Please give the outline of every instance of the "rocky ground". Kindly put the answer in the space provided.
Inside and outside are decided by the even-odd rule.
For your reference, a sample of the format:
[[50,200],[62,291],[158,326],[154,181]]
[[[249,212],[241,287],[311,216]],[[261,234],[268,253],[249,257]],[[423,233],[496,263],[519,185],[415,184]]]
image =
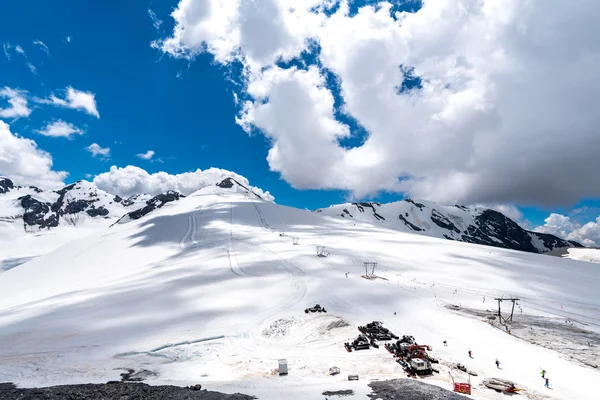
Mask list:
[[[582,365],[596,369],[600,367],[600,334],[588,329],[589,325],[582,320],[567,319],[559,317],[547,317],[524,314],[516,309],[513,321],[507,323],[512,335],[526,341],[558,352]],[[460,314],[486,320],[493,326],[504,331],[506,326],[498,322],[495,314],[497,310],[483,310],[449,305],[448,308]]]
[[242,394],[227,394],[200,389],[199,384],[195,387],[151,386],[143,383],[115,382],[104,384],[71,385],[26,389],[18,388],[11,383],[0,383],[0,400],[47,400],[51,399],[80,400],[110,400],[114,399],[123,400],[161,400],[165,399],[180,400],[190,400],[194,399],[209,400],[246,400],[255,399],[255,397]]
[[424,383],[420,381],[411,379],[393,379],[395,380],[376,381],[369,384],[373,392],[367,396],[371,399],[400,400],[465,400],[469,398],[439,387]]

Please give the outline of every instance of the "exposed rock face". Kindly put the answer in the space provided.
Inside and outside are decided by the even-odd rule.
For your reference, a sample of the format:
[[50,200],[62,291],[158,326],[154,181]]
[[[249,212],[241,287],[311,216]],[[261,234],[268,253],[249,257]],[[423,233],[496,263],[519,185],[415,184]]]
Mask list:
[[437,225],[442,228],[460,233],[460,230],[447,218],[442,214],[436,210],[434,208],[432,211],[431,220]]
[[6,193],[10,191],[10,190],[14,188],[14,185],[12,181],[7,178],[0,178],[0,194]]
[[537,253],[544,253],[558,247],[582,247],[579,243],[564,240],[552,235],[527,231],[501,213],[492,209],[474,208],[458,205],[452,207],[440,205],[426,201],[416,201],[412,199],[407,199],[402,201],[384,204],[373,202],[364,202],[338,205],[316,211],[326,215],[332,215],[384,224],[391,228],[409,232],[414,232],[425,235],[472,243]]
[[165,193],[155,196],[146,202],[146,206],[137,210],[131,212],[126,215],[131,219],[134,220],[138,219],[159,208],[165,205],[166,203],[178,200],[184,196],[177,192],[173,191],[169,191]]
[[24,210],[23,216],[23,220],[26,225],[33,226],[37,225],[42,228],[49,228],[58,226],[59,217],[56,213],[52,211],[52,203],[42,202],[29,195],[25,196],[20,198],[19,199]]
[[69,399],[86,400],[109,399],[129,399],[160,400],[164,399],[181,400],[245,400],[256,399],[256,397],[237,393],[233,394],[228,394],[202,389],[200,385],[195,385],[188,387],[150,385],[138,383],[112,381],[105,384],[87,384],[56,386],[40,388],[18,388],[10,383],[0,383],[0,399],[5,400],[16,400]]
[[27,188],[37,193],[41,193],[43,191],[42,190],[34,186],[28,186],[26,187],[14,185],[13,181],[9,179],[4,177],[0,177],[0,194],[8,193],[12,190],[17,189]]
[[222,181],[216,184],[218,187],[223,188],[231,188],[234,186],[234,182],[232,178],[227,178]]
[[167,202],[177,200],[182,196],[175,192],[169,192],[155,196],[148,200],[149,195],[135,195],[124,201],[120,196],[113,195],[99,189],[91,182],[81,181],[68,185],[56,191],[43,191],[35,187],[24,187],[14,185],[10,179],[0,177],[0,195],[12,196],[22,208],[22,212],[16,211],[14,216],[8,216],[5,221],[18,221],[22,219],[25,231],[32,231],[53,228],[61,224],[76,225],[83,223],[85,218],[115,220],[126,214],[130,209],[145,205],[144,207],[136,211],[135,217],[139,218],[160,207]]
[[217,186],[224,189],[234,189],[237,187],[236,186],[241,189],[241,191],[249,194],[253,194],[255,196],[260,199],[262,199],[262,197],[250,189],[233,178],[229,177],[216,184],[216,186]]

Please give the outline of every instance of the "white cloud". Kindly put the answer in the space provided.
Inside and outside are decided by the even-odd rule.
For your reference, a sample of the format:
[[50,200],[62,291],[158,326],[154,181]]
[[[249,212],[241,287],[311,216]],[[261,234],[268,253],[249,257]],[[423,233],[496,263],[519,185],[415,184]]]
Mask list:
[[86,179],[90,179],[94,176],[92,174],[85,174]]
[[32,110],[28,108],[27,101],[26,92],[18,90],[5,87],[2,89],[0,89],[0,98],[6,98],[8,103],[10,104],[10,108],[0,108],[0,118],[14,118],[27,117],[31,114]]
[[142,159],[147,160],[151,160],[155,153],[155,151],[151,150],[149,150],[145,153],[137,154],[136,156]]
[[5,56],[9,61],[11,60],[11,56],[10,51],[11,47],[10,43],[3,43],[3,49]]
[[154,28],[158,30],[163,22],[163,21],[159,19],[153,10],[149,9],[147,11],[149,16],[152,21]]
[[81,135],[85,132],[72,124],[59,119],[59,120],[48,123],[45,127],[40,130],[37,130],[36,132],[45,136],[56,137],[63,137],[70,138],[75,135]]
[[86,92],[77,90],[69,86],[65,89],[65,98],[60,98],[52,94],[49,99],[43,99],[37,98],[35,99],[38,103],[55,105],[56,106],[74,109],[81,110],[100,119],[95,99],[95,94],[91,92]]
[[35,45],[38,45],[49,57],[50,55],[50,51],[48,46],[40,40],[36,40],[32,43]]
[[72,40],[72,36],[68,35],[70,36],[66,36],[65,39],[67,43],[70,43]]
[[37,68],[32,64],[28,62],[27,65],[27,66],[31,72],[35,75],[37,75]]
[[552,234],[565,239],[576,241],[586,246],[600,246],[600,216],[597,217],[595,221],[591,221],[582,224],[573,221],[570,217],[559,214],[553,213],[545,220],[545,224],[536,228],[534,231]]
[[[600,12],[600,2],[577,0],[566,9],[556,0],[452,0],[426,1],[417,13],[392,15],[390,3],[382,2],[376,7],[365,6],[351,18],[346,0],[336,13],[328,16],[316,9],[326,1],[310,0],[267,0],[263,1],[213,0],[201,1],[181,0],[172,15],[176,24],[171,36],[154,44],[173,57],[191,57],[206,50],[218,61],[226,65],[235,59],[244,61],[249,102],[244,103],[238,122],[247,128],[256,127],[272,140],[268,165],[296,188],[346,188],[359,198],[380,190],[399,191],[445,203],[525,203],[562,204],[600,195],[600,158],[596,154],[600,144],[598,107],[600,100],[600,42],[594,39],[600,32],[596,17]],[[348,129],[335,120],[330,88],[324,83],[324,70],[313,67],[305,71],[275,66],[275,60],[292,58],[307,48],[307,38],[320,43],[319,64],[336,74],[344,104],[342,111],[354,117],[370,134],[354,148],[345,148],[338,143]],[[422,80],[422,89],[397,93],[406,78],[399,65],[411,68]],[[314,119],[300,121],[295,114]]]
[[112,166],[109,171],[96,176],[93,181],[99,188],[111,193],[117,194],[123,197],[128,197],[137,193],[146,193],[154,195],[171,190],[187,195],[207,186],[213,186],[226,178],[231,177],[252,190],[266,200],[273,201],[273,197],[269,192],[265,192],[258,188],[250,186],[248,180],[242,176],[230,171],[214,168],[173,175],[165,172],[150,173],[136,166],[127,166],[123,168]]
[[14,46],[15,51],[25,56],[26,56],[26,54],[24,50],[20,45],[15,45],[17,46]]
[[54,171],[52,168],[53,163],[52,156],[48,153],[38,148],[35,141],[21,137],[16,134],[11,133],[9,125],[0,120],[0,174],[8,177],[16,183],[20,185],[34,185],[46,189],[55,188],[64,186],[63,180],[67,177],[68,173],[64,171]]
[[103,148],[99,145],[97,143],[93,143],[85,148],[87,151],[91,153],[93,157],[100,156],[103,158],[107,158],[110,157],[110,149],[109,147],[105,148]]
[[320,4],[322,0],[298,0],[294,1],[282,0],[246,1],[234,0],[208,0],[204,1],[182,0],[171,15],[176,23],[172,37],[154,44],[166,52],[177,57],[191,57],[207,48],[221,62],[231,61],[239,56],[238,49],[243,47],[247,63],[256,66],[267,65],[280,57],[287,59],[305,49],[305,40],[312,36],[323,19],[322,15],[311,12],[312,8]]

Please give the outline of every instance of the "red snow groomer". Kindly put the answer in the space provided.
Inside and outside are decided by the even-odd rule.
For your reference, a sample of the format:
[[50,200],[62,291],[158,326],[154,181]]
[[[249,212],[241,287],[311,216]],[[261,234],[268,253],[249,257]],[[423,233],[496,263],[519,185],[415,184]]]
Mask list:
[[431,347],[427,345],[417,345],[413,337],[404,335],[402,339],[398,340],[395,344],[386,344],[386,349],[396,357],[399,364],[403,366],[408,375],[412,376],[419,375],[429,375],[437,371],[432,367],[432,363],[437,363],[438,361],[427,354],[427,351],[431,351]]

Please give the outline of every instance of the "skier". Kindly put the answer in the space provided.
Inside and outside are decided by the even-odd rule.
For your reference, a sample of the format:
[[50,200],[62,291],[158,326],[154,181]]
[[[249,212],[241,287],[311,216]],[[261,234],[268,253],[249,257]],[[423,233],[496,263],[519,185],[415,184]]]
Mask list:
[[499,369],[499,367],[500,363],[498,359],[496,359],[495,363],[498,369]]
[[483,303],[485,303],[485,296],[483,296]]
[[472,352],[469,348],[468,353],[469,357],[472,358],[474,358],[472,356]]
[[447,342],[445,339],[443,342],[444,346],[447,346]]
[[549,389],[549,379],[547,378],[545,378],[545,387],[548,387]]
[[545,376],[546,372],[543,368],[541,372],[541,377],[545,379]]

